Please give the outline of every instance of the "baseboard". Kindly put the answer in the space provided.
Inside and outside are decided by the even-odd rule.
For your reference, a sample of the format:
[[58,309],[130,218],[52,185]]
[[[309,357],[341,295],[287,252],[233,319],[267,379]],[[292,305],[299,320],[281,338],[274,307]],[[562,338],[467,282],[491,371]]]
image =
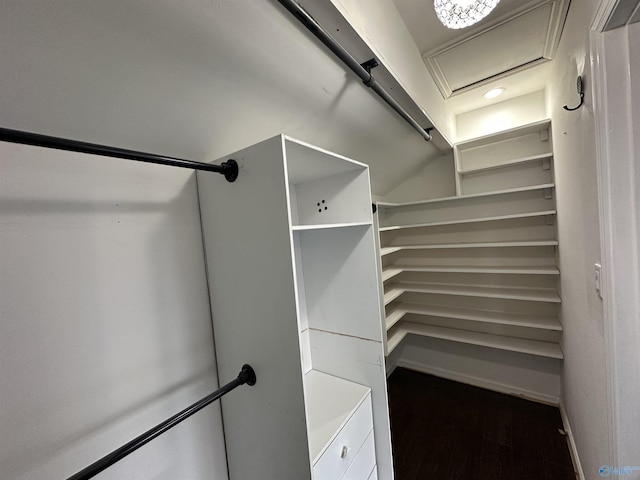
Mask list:
[[396,361],[386,365],[386,374],[387,380],[390,376],[398,366],[398,362]]
[[431,367],[415,362],[399,359],[392,368],[401,367],[470,385],[502,393],[520,397],[541,403],[557,406],[560,404],[560,398],[552,395],[543,394],[477,377],[450,371],[444,369]]
[[572,432],[569,421],[566,411],[562,402],[560,402],[559,407],[561,415],[562,420],[569,444],[569,448],[575,471],[576,471],[579,480],[585,480],[584,473],[580,461],[574,438]]

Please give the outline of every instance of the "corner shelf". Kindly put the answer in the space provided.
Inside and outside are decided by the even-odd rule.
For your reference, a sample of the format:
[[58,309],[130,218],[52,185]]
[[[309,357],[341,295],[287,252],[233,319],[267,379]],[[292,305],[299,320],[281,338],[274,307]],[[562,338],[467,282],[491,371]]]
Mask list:
[[453,249],[476,248],[502,248],[525,247],[556,246],[558,245],[558,240],[536,240],[534,241],[523,241],[501,242],[486,242],[464,243],[450,243],[442,244],[420,245],[407,245],[392,247],[388,247],[381,249],[381,254],[386,255],[403,250],[417,250],[440,249]]
[[390,290],[385,294],[385,305],[394,300],[404,293],[426,293],[431,294],[489,298],[494,298],[537,302],[560,303],[561,299],[554,289],[539,288],[504,287],[449,284],[425,283],[399,283],[391,286]]
[[499,163],[491,164],[479,167],[469,168],[463,170],[459,170],[459,174],[463,175],[484,172],[516,165],[521,164],[529,163],[537,161],[542,161],[546,159],[552,159],[553,155],[550,151],[545,153],[526,157],[517,158],[505,161]]
[[388,350],[390,354],[408,334],[412,334],[445,340],[526,354],[557,359],[563,359],[563,354],[559,345],[554,343],[488,334],[420,324],[407,322],[403,322],[390,332],[388,343]]
[[353,223],[347,223],[325,224],[303,225],[293,225],[291,228],[292,231],[301,231],[318,230],[340,228],[345,228],[367,226],[371,226],[373,222],[357,222]]
[[482,274],[505,274],[528,275],[559,275],[560,273],[557,267],[545,266],[498,266],[494,267],[486,266],[482,266],[460,265],[461,266],[426,266],[422,267],[406,266],[394,266],[383,270],[383,281],[387,281],[401,273],[406,272],[437,273],[459,273]]

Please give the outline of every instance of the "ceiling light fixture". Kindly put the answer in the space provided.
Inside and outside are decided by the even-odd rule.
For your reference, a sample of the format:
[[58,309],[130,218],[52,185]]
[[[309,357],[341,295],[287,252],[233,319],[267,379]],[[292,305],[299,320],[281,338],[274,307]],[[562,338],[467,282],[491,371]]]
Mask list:
[[483,94],[483,97],[487,99],[491,99],[496,97],[502,94],[505,90],[506,89],[502,87],[498,87],[490,90]]
[[439,19],[445,26],[451,29],[459,29],[467,27],[479,21],[485,17],[493,10],[500,0],[434,0],[434,8]]

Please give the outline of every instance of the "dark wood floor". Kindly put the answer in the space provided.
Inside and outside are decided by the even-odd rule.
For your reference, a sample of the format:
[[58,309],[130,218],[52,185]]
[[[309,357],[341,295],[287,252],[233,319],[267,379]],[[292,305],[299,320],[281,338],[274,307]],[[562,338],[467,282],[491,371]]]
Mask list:
[[561,433],[563,425],[557,408],[399,368],[389,377],[389,391],[396,480],[576,480],[565,436]]

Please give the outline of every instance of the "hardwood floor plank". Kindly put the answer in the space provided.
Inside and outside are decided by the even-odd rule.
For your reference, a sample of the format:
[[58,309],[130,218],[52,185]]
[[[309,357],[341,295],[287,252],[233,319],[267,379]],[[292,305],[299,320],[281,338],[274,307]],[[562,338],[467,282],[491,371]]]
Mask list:
[[565,436],[557,430],[562,428],[562,421],[557,408],[416,372],[398,367],[389,379],[389,396],[396,480],[513,480],[576,480]]

